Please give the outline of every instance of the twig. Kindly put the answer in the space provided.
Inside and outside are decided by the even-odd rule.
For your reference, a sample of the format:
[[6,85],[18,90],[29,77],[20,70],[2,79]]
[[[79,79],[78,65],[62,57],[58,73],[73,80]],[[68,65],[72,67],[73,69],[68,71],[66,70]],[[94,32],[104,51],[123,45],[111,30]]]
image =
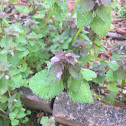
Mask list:
[[10,120],[11,119],[7,116],[0,113],[0,116]]

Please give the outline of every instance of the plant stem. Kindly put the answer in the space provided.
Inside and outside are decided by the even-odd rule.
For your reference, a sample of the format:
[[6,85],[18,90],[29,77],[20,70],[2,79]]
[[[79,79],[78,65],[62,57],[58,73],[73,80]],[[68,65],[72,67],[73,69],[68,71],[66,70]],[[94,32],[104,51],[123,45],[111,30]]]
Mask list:
[[2,117],[10,120],[11,119],[7,116],[0,113],[1,118]]
[[123,91],[125,84],[125,80],[122,80],[121,88],[121,92],[120,92],[122,95],[122,97],[125,101],[126,99],[126,98],[123,92]]
[[120,104],[109,101],[99,96],[95,93],[91,91],[92,95],[99,99],[107,104],[109,104],[120,107],[126,107],[125,105]]
[[10,98],[11,96],[11,94],[8,88],[8,93]]
[[45,23],[40,32],[41,33],[42,33],[48,22],[52,15],[53,11],[52,7],[51,10],[51,11]]
[[75,12],[76,7],[78,2],[78,0],[76,0],[75,3],[71,16],[72,18]]
[[77,32],[73,39],[72,43],[74,43],[79,34],[83,28],[82,26]]
[[4,0],[2,0],[2,12],[3,10],[3,4]]
[[125,84],[125,80],[122,80],[122,84],[121,85],[122,87],[120,88],[124,89]]
[[53,24],[55,27],[55,22],[52,16],[51,15],[52,22],[53,20]]

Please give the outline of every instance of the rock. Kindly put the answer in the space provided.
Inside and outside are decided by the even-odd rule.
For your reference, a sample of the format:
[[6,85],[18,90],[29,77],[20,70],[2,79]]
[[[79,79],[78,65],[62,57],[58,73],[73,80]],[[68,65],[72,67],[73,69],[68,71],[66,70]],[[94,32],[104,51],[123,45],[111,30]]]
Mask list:
[[53,111],[53,116],[54,116],[56,121],[62,124],[64,124],[68,126],[125,126],[126,124],[126,109],[118,107],[116,107],[112,105],[108,105],[103,103],[103,102],[96,100],[94,100],[94,103],[89,103],[91,104],[85,103],[81,103],[73,102],[66,93],[63,93],[56,97],[56,98],[54,102]]
[[32,92],[30,88],[22,87],[17,91],[21,94],[21,100],[23,104],[29,108],[37,110],[42,110],[49,113],[52,113],[52,100],[46,100],[42,98],[41,98],[37,95],[36,95]]

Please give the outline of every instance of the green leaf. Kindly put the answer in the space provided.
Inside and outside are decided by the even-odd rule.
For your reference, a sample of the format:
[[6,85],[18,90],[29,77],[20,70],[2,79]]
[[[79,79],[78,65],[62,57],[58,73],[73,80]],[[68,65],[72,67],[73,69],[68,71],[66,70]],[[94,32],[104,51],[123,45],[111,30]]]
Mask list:
[[59,1],[61,0],[56,0],[56,2],[61,8],[63,10],[67,9],[68,0]]
[[7,103],[0,103],[0,111],[8,110],[7,109]]
[[31,12],[33,11],[33,7],[28,8],[30,7],[22,5],[16,5],[15,7],[18,12],[19,10],[19,12],[24,14],[27,15]]
[[111,82],[113,83],[109,83],[107,86],[107,90],[108,88],[111,92],[115,92],[118,93],[119,92],[119,88],[117,86],[117,82]]
[[110,21],[111,19],[111,7],[107,6],[99,6],[96,11],[97,16],[101,18],[104,22]]
[[20,37],[16,37],[16,42],[19,42],[23,44],[27,44],[29,42],[25,39],[27,38],[23,35],[18,36]]
[[46,8],[50,8],[52,1],[53,0],[45,0],[43,3],[44,7]]
[[112,92],[106,96],[105,99],[112,102],[116,102],[116,99],[115,98],[117,93],[116,92]]
[[126,78],[126,71],[124,70],[122,70],[124,69],[120,67],[117,71],[117,79],[120,80],[125,80]]
[[112,70],[113,68],[113,71],[116,71],[119,67],[119,66],[116,61],[111,61],[109,62],[109,66]]
[[37,19],[43,19],[45,16],[45,10],[44,12],[43,10],[38,13],[40,14],[36,14],[32,16],[32,18]]
[[116,81],[117,80],[117,76],[116,73],[111,70],[109,70],[106,74],[106,80],[111,81]]
[[55,126],[55,120],[53,119],[50,118],[52,117],[48,118],[47,116],[43,116],[40,122],[40,124],[42,124],[44,126]]
[[47,70],[42,70],[44,71],[39,72],[33,77],[29,80],[29,86],[33,92],[34,93],[38,95],[42,98],[46,99],[50,99],[54,97],[60,93],[62,92],[63,88],[63,84],[62,80],[58,80],[58,79],[54,82],[47,82],[46,80],[47,72],[48,74]]
[[83,12],[87,12],[93,9],[95,5],[95,4],[93,0],[80,0],[79,6],[80,5],[79,7],[80,11],[79,9],[80,13]]
[[4,78],[5,73],[4,75],[4,72],[0,72],[0,80],[3,76]]
[[9,73],[7,73],[11,76],[15,75],[21,72],[15,67],[10,67],[9,69]]
[[64,20],[67,14],[68,10],[68,9],[63,10],[61,7],[62,6],[60,6],[55,2],[53,6],[53,12],[56,19],[60,21]]
[[103,77],[101,76],[97,76],[97,78],[93,79],[93,82],[101,84],[104,84],[105,79],[104,75]]
[[20,112],[18,115],[18,119],[24,118],[26,115],[24,112]]
[[75,78],[70,77],[68,81],[68,89],[73,90],[75,92],[76,92],[80,89],[81,83],[81,81],[79,80],[73,79]]
[[70,89],[68,92],[69,97],[72,98],[73,101],[76,101],[82,103],[86,102],[87,103],[92,103],[93,102],[93,98],[90,90],[90,87],[87,81],[82,81],[81,83],[80,90],[78,92],[74,92],[74,91]]
[[13,119],[12,121],[11,119],[11,124],[12,126],[16,126],[19,125],[19,120],[15,119]]
[[90,12],[79,14],[81,13],[77,13],[77,27],[79,28],[83,26],[84,27],[89,24],[93,21],[93,14],[90,10]]
[[94,72],[88,69],[81,69],[81,73],[82,73],[84,79],[88,81],[89,81],[97,77],[97,74]]
[[20,59],[28,55],[29,53],[30,52],[26,49],[23,51],[17,52],[17,54],[19,58]]
[[39,50],[41,46],[38,44],[33,45],[35,46],[29,47],[29,51],[32,52],[37,52]]
[[7,101],[7,97],[5,95],[1,95],[0,97],[0,101],[1,103],[5,103]]
[[90,25],[93,31],[97,34],[103,37],[105,37],[107,34],[110,28],[111,22],[111,20],[110,20],[106,22],[105,23],[102,19],[101,21],[101,17],[100,19],[98,16],[96,16],[93,21]]
[[14,56],[8,55],[8,59],[10,63],[14,66],[16,66],[19,62],[19,58],[16,56]]
[[10,87],[14,88],[18,88],[22,86],[23,86],[23,82],[21,74],[17,74],[13,76],[12,76],[8,84]]
[[4,78],[0,79],[0,95],[4,94],[4,92],[5,94],[8,89],[8,80],[7,80],[3,77]]

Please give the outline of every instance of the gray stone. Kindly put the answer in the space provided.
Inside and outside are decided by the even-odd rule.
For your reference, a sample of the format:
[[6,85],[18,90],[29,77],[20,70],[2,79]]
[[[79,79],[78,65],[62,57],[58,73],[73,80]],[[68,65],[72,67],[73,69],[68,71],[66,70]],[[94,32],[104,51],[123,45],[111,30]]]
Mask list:
[[53,116],[54,116],[56,121],[62,124],[64,124],[68,126],[125,126],[126,124],[126,108],[116,107],[112,105],[107,105],[100,101],[95,99],[93,103],[87,104],[89,103],[81,103],[73,102],[66,93],[63,93],[56,97],[56,98],[54,102],[53,111]]
[[32,92],[30,88],[22,87],[17,91],[21,94],[21,100],[24,105],[32,109],[38,110],[42,110],[46,112],[52,113],[52,100],[46,100],[42,98],[41,98],[37,95],[36,95]]

